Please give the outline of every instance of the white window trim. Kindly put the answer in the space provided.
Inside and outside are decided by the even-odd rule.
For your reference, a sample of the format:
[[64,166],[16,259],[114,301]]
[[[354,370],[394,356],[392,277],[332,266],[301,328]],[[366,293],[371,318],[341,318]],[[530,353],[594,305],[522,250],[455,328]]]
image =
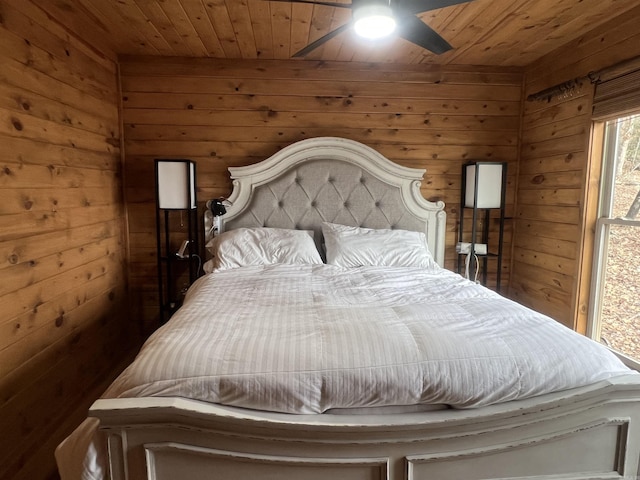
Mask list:
[[607,240],[611,225],[619,225],[640,227],[640,221],[634,220],[628,220],[620,218],[607,218],[601,217],[597,219],[595,230],[596,232],[595,239],[593,265],[594,271],[592,275],[591,290],[592,294],[590,298],[588,315],[587,336],[593,339],[600,339],[600,322],[596,320],[600,316],[604,290],[601,286],[605,280],[605,275],[607,252]]
[[[608,238],[611,225],[633,226],[640,227],[640,221],[622,218],[612,218],[614,195],[614,177],[616,169],[616,160],[615,156],[616,142],[607,137],[609,129],[605,128],[606,133],[604,143],[601,183],[599,195],[598,217],[596,221],[594,240],[593,269],[590,289],[591,293],[589,302],[587,326],[587,336],[595,340],[599,340],[601,336],[601,325],[600,318],[603,298],[606,265]],[[631,368],[640,369],[640,363],[615,350],[610,349]]]

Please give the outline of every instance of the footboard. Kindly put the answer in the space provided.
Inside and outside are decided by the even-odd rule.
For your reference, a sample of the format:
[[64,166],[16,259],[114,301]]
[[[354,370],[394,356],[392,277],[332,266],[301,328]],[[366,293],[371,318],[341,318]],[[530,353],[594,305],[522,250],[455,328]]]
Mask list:
[[640,379],[633,375],[562,393],[473,410],[445,410],[413,414],[359,415],[290,415],[252,411],[220,406],[179,398],[99,399],[91,409],[91,415],[99,418],[103,432],[107,433],[112,478],[116,480],[158,479],[221,480],[241,479],[342,480],[424,480],[533,478],[538,479],[639,479],[640,435]]

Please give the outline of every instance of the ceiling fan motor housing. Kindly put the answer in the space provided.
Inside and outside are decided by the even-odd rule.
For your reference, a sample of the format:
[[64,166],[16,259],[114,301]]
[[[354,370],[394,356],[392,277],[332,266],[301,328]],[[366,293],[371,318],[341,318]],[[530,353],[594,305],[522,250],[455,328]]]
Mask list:
[[357,34],[363,37],[372,39],[385,37],[393,33],[396,27],[396,22],[391,7],[387,4],[378,2],[372,3],[363,3],[362,5],[354,6],[353,13],[354,28]]
[[[443,54],[453,48],[449,43],[421,19],[418,14],[429,11],[469,2],[474,0],[352,0],[351,4],[339,3],[329,0],[270,0],[291,3],[301,3],[348,9],[352,10],[353,21],[342,25],[311,43],[293,55],[295,57],[303,57],[333,38],[342,33],[354,25],[357,32],[370,38],[379,38],[390,34],[397,28],[397,36],[436,54]],[[373,13],[376,21],[367,31],[372,33],[366,36],[359,32],[359,22]]]

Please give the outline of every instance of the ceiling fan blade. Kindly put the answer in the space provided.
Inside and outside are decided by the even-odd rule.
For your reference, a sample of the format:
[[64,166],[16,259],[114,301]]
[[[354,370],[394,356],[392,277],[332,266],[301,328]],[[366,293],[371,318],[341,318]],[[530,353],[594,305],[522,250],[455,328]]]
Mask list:
[[437,54],[441,54],[453,48],[449,43],[430,27],[423,22],[422,20],[415,16],[411,16],[403,17],[399,22],[398,35],[403,38],[432,52]]
[[393,7],[405,13],[410,13],[415,14],[438,9],[469,2],[473,0],[401,0]]
[[270,1],[280,2],[287,3],[301,3],[306,4],[326,6],[340,8],[351,8],[351,4],[346,4],[330,2],[319,1],[307,0],[267,0]]
[[316,40],[308,45],[304,48],[297,52],[293,56],[294,58],[303,57],[315,49],[351,27],[351,22],[348,22]]

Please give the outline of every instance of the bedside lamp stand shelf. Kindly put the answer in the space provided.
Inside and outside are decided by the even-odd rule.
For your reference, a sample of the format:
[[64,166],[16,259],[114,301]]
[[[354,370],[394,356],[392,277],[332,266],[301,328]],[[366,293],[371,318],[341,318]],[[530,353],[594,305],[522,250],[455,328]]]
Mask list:
[[160,324],[165,323],[181,305],[185,290],[198,278],[200,261],[199,252],[197,207],[195,192],[195,163],[189,160],[157,159],[155,163],[156,195],[157,256],[160,318]]
[[[481,283],[486,286],[488,274],[488,259],[497,259],[496,286],[496,291],[500,292],[505,218],[505,209],[507,166],[506,162],[471,162],[463,165],[458,239],[457,250],[457,271],[462,274],[463,264],[468,278],[473,279],[477,278],[476,270],[481,264]],[[491,215],[493,211],[499,211],[499,228],[497,246],[497,252],[490,252],[490,231]],[[465,213],[468,209],[472,211],[471,229],[470,236],[465,230]]]

